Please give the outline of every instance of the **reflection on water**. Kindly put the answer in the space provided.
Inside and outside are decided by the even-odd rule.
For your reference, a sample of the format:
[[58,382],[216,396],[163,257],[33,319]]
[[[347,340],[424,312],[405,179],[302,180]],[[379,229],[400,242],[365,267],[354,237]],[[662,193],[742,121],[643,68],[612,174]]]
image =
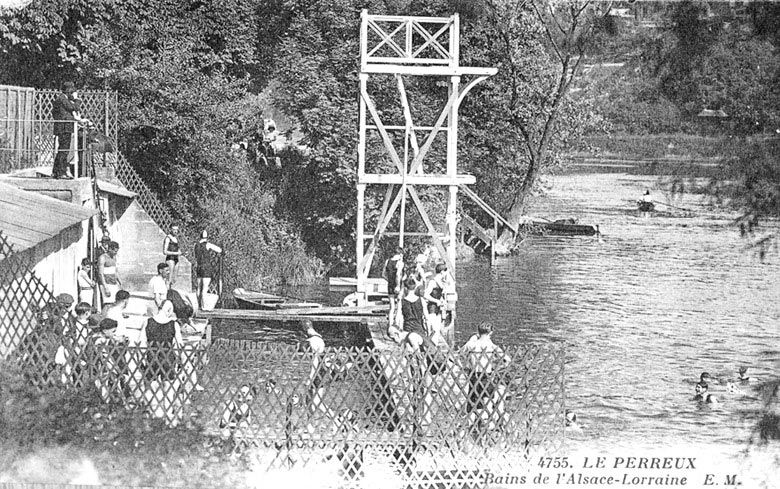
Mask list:
[[[622,438],[673,444],[684,441],[745,442],[753,425],[740,412],[759,408],[758,395],[750,386],[740,386],[741,393],[727,394],[725,381],[735,379],[738,366],[748,365],[757,377],[773,377],[780,354],[777,343],[780,314],[780,280],[777,256],[763,263],[747,251],[731,223],[734,216],[725,211],[708,207],[699,196],[683,194],[670,201],[656,186],[662,177],[606,173],[557,176],[551,191],[531,204],[531,214],[552,218],[577,217],[581,223],[600,224],[601,237],[535,238],[525,241],[520,255],[499,261],[493,269],[482,262],[463,264],[458,268],[459,302],[459,342],[463,342],[480,320],[491,320],[495,326],[497,343],[561,342],[567,349],[567,407],[575,409],[586,428],[577,438],[611,443]],[[643,218],[634,212],[636,200],[646,188],[654,189],[654,199],[694,211]],[[701,406],[691,401],[695,379],[705,370],[725,385],[713,384],[709,390],[722,400],[718,406]]]

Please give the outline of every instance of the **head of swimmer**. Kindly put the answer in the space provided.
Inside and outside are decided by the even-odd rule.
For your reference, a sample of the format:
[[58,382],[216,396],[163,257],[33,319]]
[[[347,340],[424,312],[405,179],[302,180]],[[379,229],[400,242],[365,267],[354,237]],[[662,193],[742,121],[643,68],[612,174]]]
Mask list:
[[300,327],[303,332],[308,336],[306,337],[310,337],[316,334],[316,331],[313,326],[313,322],[311,320],[305,319],[300,322]]
[[701,396],[705,394],[708,390],[708,383],[703,381],[699,382],[695,385],[695,392],[697,396]]
[[478,334],[480,337],[487,336],[491,335],[493,331],[493,324],[487,321],[484,321],[478,325],[477,330]]
[[565,412],[565,424],[566,426],[570,426],[576,423],[577,421],[577,414],[572,411],[567,409]]

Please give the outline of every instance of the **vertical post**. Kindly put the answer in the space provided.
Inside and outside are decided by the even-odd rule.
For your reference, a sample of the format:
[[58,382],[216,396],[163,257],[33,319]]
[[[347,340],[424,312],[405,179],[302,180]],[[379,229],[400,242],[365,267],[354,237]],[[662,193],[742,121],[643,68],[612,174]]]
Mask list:
[[[365,194],[366,184],[361,182],[365,174],[366,158],[366,110],[366,102],[362,95],[367,88],[368,75],[360,72],[359,79],[361,96],[359,102],[359,126],[357,188],[357,205],[356,224],[357,228],[356,239],[356,288],[358,305],[363,307],[367,302],[367,289],[366,284],[370,262],[365,265],[367,271],[362,270],[360,265],[364,257],[365,207]],[[364,62],[367,16],[365,9],[361,15],[361,63]]]
[[356,265],[358,268],[356,277],[357,277],[356,291],[358,296],[358,306],[363,306],[367,304],[366,281],[367,274],[363,273],[359,268],[364,255],[364,231],[365,190],[366,184],[357,183],[357,205],[356,224],[357,228],[356,239]]
[[[457,251],[457,200],[458,186],[454,184],[457,173],[457,153],[458,105],[457,100],[459,93],[460,76],[451,76],[448,93],[449,99],[455,99],[451,105],[447,119],[448,126],[447,137],[447,176],[452,179],[453,184],[449,185],[449,198],[446,217],[448,241],[447,246],[447,252],[449,260],[453,265],[450,275],[455,283],[457,278],[455,267]],[[450,45],[450,67],[455,68],[459,67],[459,17],[457,13],[450,18],[452,23],[449,31]],[[455,305],[457,300],[457,292],[452,292],[447,299],[448,304],[451,310],[452,318],[451,326],[448,330],[446,340],[450,346],[454,346],[456,315]]]
[[497,242],[498,238],[498,221],[494,216],[493,223],[493,236],[491,242],[491,265],[495,263],[495,246]]

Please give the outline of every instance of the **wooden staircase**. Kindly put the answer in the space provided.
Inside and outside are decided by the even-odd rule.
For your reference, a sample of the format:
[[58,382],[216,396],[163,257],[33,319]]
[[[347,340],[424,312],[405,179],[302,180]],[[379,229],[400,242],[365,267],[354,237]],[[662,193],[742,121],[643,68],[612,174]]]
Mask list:
[[468,215],[461,209],[459,213],[459,220],[461,241],[473,249],[480,254],[489,254],[492,262],[495,258],[495,244],[501,232],[505,228],[510,229],[513,234],[517,235],[517,229],[514,227],[494,209],[483,200],[474,192],[465,185],[460,185],[459,187],[462,193],[476,203],[480,209],[486,213],[493,221],[493,226],[492,230],[484,229],[475,219]]

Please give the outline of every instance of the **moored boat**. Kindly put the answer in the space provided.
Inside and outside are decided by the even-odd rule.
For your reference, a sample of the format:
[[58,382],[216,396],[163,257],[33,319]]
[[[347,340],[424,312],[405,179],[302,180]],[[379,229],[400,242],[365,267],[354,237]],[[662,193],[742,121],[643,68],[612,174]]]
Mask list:
[[233,291],[233,295],[240,309],[278,310],[283,309],[314,308],[322,307],[322,304],[311,302],[302,302],[292,298],[267,293],[252,291],[248,291],[242,288],[238,288]]
[[645,201],[638,201],[637,203],[639,211],[644,212],[649,212],[654,211],[655,206],[653,202]]

